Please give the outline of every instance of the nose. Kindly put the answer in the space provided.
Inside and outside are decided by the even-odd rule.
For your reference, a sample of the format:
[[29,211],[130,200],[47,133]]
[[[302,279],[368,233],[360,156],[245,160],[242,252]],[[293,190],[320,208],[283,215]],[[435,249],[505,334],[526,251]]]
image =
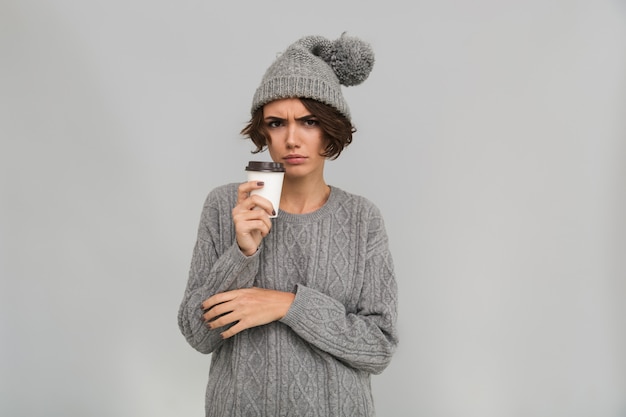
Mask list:
[[285,143],[288,149],[298,148],[297,131],[297,127],[295,123],[290,123],[287,130],[287,135],[285,139]]

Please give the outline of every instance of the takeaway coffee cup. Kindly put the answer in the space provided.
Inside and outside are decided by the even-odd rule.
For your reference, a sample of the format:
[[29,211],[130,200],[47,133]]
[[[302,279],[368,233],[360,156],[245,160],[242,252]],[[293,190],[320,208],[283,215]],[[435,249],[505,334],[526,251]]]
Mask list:
[[285,169],[282,163],[258,161],[249,161],[246,168],[248,181],[261,181],[265,183],[262,189],[254,190],[249,194],[254,195],[259,195],[269,200],[272,204],[276,215],[270,217],[277,218]]

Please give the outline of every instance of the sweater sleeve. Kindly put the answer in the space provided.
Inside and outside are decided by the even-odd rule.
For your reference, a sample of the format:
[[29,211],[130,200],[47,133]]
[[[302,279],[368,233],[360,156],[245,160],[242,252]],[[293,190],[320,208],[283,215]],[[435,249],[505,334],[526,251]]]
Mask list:
[[254,255],[247,257],[241,252],[236,242],[230,216],[223,213],[230,213],[229,199],[220,198],[219,193],[215,191],[208,196],[204,206],[200,222],[196,243],[194,247],[187,285],[178,313],[178,325],[183,335],[191,346],[202,353],[212,353],[223,341],[220,334],[224,329],[211,330],[203,321],[201,303],[214,294],[240,288],[251,287],[259,266],[258,252]]
[[298,285],[295,299],[287,314],[281,321],[292,328],[299,336],[318,348],[334,356],[339,360],[356,369],[375,374],[381,373],[390,362],[398,342],[396,327],[397,309],[397,287],[392,260],[382,219],[378,216],[370,220],[363,283],[356,311],[350,313],[341,302],[326,294],[303,285]]

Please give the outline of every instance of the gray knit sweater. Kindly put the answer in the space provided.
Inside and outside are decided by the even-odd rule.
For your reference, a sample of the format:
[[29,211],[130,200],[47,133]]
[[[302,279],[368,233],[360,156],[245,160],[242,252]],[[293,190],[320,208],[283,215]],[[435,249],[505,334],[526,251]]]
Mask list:
[[[329,199],[323,207],[312,213],[297,215],[280,212],[256,254],[246,258],[237,246],[231,212],[236,203],[238,184],[229,184],[217,188],[208,195],[202,213],[187,286],[178,315],[179,327],[190,345],[201,353],[212,353],[206,397],[206,416],[216,417],[259,416],[275,417],[280,416],[358,417],[375,415],[369,375],[381,373],[390,362],[396,346],[397,287],[386,233],[380,212],[369,200],[332,187]],[[297,296],[283,320],[246,330],[224,341],[219,335],[224,329],[211,330],[202,322],[200,302],[216,293],[253,286],[292,292]]]

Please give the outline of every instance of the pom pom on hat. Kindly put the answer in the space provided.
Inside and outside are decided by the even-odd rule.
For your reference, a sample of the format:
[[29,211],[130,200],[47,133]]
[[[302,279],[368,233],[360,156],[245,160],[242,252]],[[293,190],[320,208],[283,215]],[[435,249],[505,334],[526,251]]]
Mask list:
[[267,70],[254,96],[251,111],[253,113],[265,104],[276,99],[295,97],[311,98],[331,106],[350,119],[350,112],[341,90],[341,85],[348,86],[358,85],[367,79],[372,70],[375,59],[371,46],[366,42],[356,37],[348,36],[344,33],[337,40],[331,41],[321,36],[305,36],[287,48],[285,52],[281,54]]
[[332,42],[332,48],[328,49],[324,49],[320,51],[320,57],[329,64],[334,71],[342,85],[349,86],[354,86],[359,84],[367,79],[374,65],[374,53],[370,45],[359,38],[348,36],[344,33],[340,38]]

